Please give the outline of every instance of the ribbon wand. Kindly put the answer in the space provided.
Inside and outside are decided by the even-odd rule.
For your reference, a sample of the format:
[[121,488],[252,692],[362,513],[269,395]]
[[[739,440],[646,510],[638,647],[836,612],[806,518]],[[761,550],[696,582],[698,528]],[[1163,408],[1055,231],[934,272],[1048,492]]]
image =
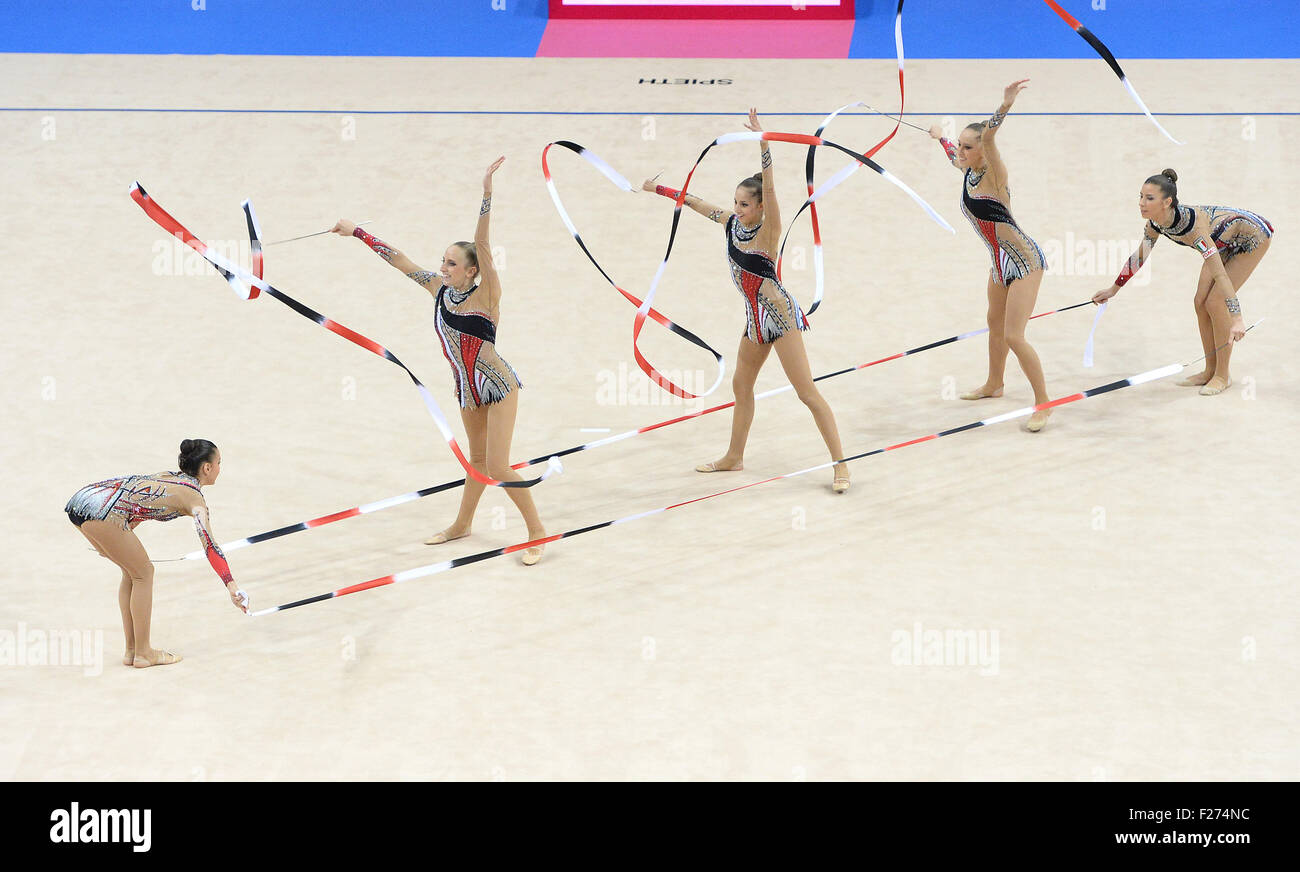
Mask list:
[[[268,243],[265,243],[265,246],[276,245],[299,240],[325,234],[332,232],[332,230],[323,230],[321,231],[287,239]],[[361,226],[373,222],[373,219],[369,219],[357,223],[356,226]]]
[[901,115],[895,116],[874,108],[865,103],[861,103],[862,106],[879,115],[891,120],[895,120],[904,125],[923,132],[928,133],[927,129],[915,124],[902,119]]

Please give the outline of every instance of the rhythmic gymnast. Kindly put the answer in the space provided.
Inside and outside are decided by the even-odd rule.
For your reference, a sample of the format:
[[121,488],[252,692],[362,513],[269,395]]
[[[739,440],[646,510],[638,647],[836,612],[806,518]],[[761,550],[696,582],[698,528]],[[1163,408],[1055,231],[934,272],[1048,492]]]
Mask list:
[[[779,249],[781,222],[774,188],[772,163],[768,142],[760,141],[762,173],[743,180],[735,190],[733,211],[716,207],[689,193],[683,203],[713,221],[725,225],[730,275],[745,301],[747,322],[739,347],[733,385],[735,400],[730,445],[724,457],[697,466],[696,471],[708,473],[743,469],[743,453],[755,411],[754,387],[758,373],[773,347],[800,400],[809,408],[834,462],[844,457],[834,415],[813,379],[801,333],[809,326],[802,310],[788,294],[777,277],[771,253]],[[834,466],[833,493],[844,493],[850,485],[848,465],[837,461]],[[676,200],[680,192],[647,180],[642,189]],[[755,109],[750,109],[747,129],[762,131]]]
[[1231,384],[1229,366],[1233,343],[1243,338],[1246,330],[1237,293],[1253,272],[1268,249],[1274,231],[1269,221],[1254,213],[1222,206],[1180,206],[1177,196],[1177,172],[1169,168],[1148,178],[1140,189],[1139,212],[1146,221],[1143,240],[1110,287],[1093,296],[1095,304],[1109,300],[1139,270],[1162,234],[1178,244],[1195,248],[1204,258],[1193,302],[1206,359],[1204,371],[1177,383],[1184,386],[1201,386],[1200,395],[1218,395]]
[[[523,480],[510,466],[509,455],[518,405],[518,391],[523,386],[514,370],[496,351],[495,339],[500,317],[501,284],[490,253],[489,224],[493,175],[506,158],[500,157],[488,168],[483,181],[483,197],[473,242],[454,242],[444,253],[440,273],[422,269],[401,252],[345,220],[338,221],[332,230],[342,236],[356,236],[372,248],[379,256],[427,290],[435,301],[435,326],[444,354],[451,365],[457,396],[470,447],[470,461],[480,473],[500,481]],[[486,485],[467,476],[457,517],[451,526],[424,541],[434,546],[470,535],[474,513]],[[530,541],[547,536],[528,488],[505,488],[526,522]],[[544,546],[525,548],[522,563],[534,566],[542,557]]]
[[151,647],[150,632],[154,571],[152,562],[133,529],[146,520],[165,522],[186,515],[193,516],[197,534],[209,561],[223,581],[233,604],[247,614],[247,597],[236,586],[224,555],[212,536],[208,509],[200,488],[215,483],[222,467],[220,454],[214,443],[203,439],[181,441],[178,462],[180,471],[121,477],[95,483],[79,489],[64,507],[69,517],[100,555],[110,560],[122,570],[119,599],[125,638],[124,665],[140,668],[178,663],[183,659],[180,655]]
[[[963,401],[1002,396],[1008,349],[1014,352],[1033,389],[1035,406],[1049,401],[1040,359],[1023,334],[1034,306],[1045,267],[1045,258],[1038,244],[1017,225],[1009,209],[1008,171],[995,142],[996,135],[1019,92],[1027,86],[1028,78],[1007,85],[1001,107],[987,121],[968,124],[955,143],[943,138],[937,125],[930,127],[929,134],[939,141],[952,165],[964,171],[962,210],[990,251],[992,262],[988,283],[989,371],[985,385],[960,395]],[[1027,430],[1038,433],[1045,426],[1051,410],[1038,410],[1027,421]]]

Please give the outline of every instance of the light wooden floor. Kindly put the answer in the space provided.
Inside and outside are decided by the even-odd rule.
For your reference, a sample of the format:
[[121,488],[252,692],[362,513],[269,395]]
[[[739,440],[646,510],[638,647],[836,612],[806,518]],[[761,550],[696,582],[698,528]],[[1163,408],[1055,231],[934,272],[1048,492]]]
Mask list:
[[[1010,422],[858,462],[848,495],[831,496],[828,472],[782,481],[557,544],[530,570],[511,557],[254,620],[236,614],[206,564],[159,565],[153,641],[185,654],[181,666],[140,672],[121,668],[116,570],[92,553],[59,510],[76,487],[109,475],[171,468],[179,439],[201,435],[220,444],[225,473],[207,493],[218,535],[227,540],[457,477],[458,469],[403,374],[268,300],[240,303],[212,273],[168,275],[159,231],[126,196],[133,179],[203,238],[239,241],[241,197],[252,197],[270,241],[353,219],[431,268],[447,243],[472,234],[483,166],[506,153],[496,186],[494,239],[506,255],[500,349],[525,380],[513,455],[525,458],[692,409],[626,382],[656,404],[602,403],[598,390],[631,369],[631,309],[584,259],[552,209],[538,166],[541,146],[560,137],[586,144],[635,181],[660,171],[677,185],[702,147],[757,105],[769,129],[812,131],[821,114],[854,98],[895,109],[893,61],[623,61],[125,57],[0,55],[0,103],[37,111],[0,113],[4,190],[4,442],[7,567],[0,630],[103,630],[104,668],[0,668],[0,776],[12,779],[1296,779],[1295,617],[1297,364],[1290,214],[1296,115],[1296,62],[1125,62],[1147,104],[1166,112],[1226,113],[1161,119],[1189,145],[1173,147],[1142,117],[1105,115],[1133,108],[1100,61],[908,61],[908,106],[918,122],[986,118],[1012,78],[1033,77],[1016,110],[1002,132],[1018,221],[1045,246],[1064,247],[1072,266],[1043,280],[1039,310],[1077,302],[1108,285],[1118,263],[1087,264],[1088,246],[1139,238],[1136,192],[1146,175],[1176,167],[1184,202],[1236,205],[1267,215],[1279,229],[1273,248],[1241,295],[1248,322],[1268,316],[1236,352],[1233,389],[1212,400],[1166,380],[1064,407],[1037,437]],[[883,180],[862,172],[823,202],[828,294],[806,339],[814,372],[827,372],[983,326],[987,254],[958,212],[959,178],[924,135],[906,129],[877,157],[958,227],[951,238]],[[731,418],[719,413],[569,459],[566,474],[534,490],[549,529],[566,530],[808,466],[825,458],[810,416],[789,393],[760,403],[743,474],[702,477],[692,467],[723,452]],[[235,576],[261,607],[526,538],[503,493],[487,494],[472,538],[436,550],[418,543],[454,515],[456,492],[232,553]],[[1091,308],[1036,321],[1030,331],[1056,396],[1201,355],[1191,300],[1200,259],[1166,242],[1100,323],[1095,369],[1080,367]],[[267,275],[278,287],[395,350],[455,413],[427,297],[357,242],[323,237],[267,249]],[[984,379],[985,345],[977,338],[823,383],[850,453],[1026,406],[1032,395],[1012,361],[1006,398],[973,405],[948,398]],[[620,193],[572,155],[559,154],[552,168],[586,241],[630,291],[643,293],[661,255],[671,210],[663,199]],[[688,214],[657,305],[733,357],[743,319],[716,228]],[[990,667],[897,665],[900,637],[920,628],[998,634]],[[725,203],[738,179],[758,169],[755,147],[723,148],[699,172],[692,190]],[[652,327],[642,347],[663,369],[707,370],[709,358]],[[787,219],[802,198],[802,148],[775,147],[780,199]],[[175,557],[197,546],[186,522],[140,529],[153,557]],[[837,121],[828,136],[864,148],[889,130],[888,121],[857,116]],[[320,113],[39,111],[48,107],[319,109]],[[650,76],[735,79],[732,86],[639,86]],[[787,266],[790,289],[807,302],[813,273]],[[785,383],[774,357],[759,379],[760,391]],[[463,114],[363,114],[383,110],[474,110]],[[846,160],[823,155],[820,179]],[[790,244],[809,245],[806,217]]]

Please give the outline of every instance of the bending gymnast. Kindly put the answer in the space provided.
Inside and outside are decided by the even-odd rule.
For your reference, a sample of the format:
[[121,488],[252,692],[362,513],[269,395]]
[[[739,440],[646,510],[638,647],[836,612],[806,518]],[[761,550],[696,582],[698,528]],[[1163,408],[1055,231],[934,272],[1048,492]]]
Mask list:
[[100,555],[114,562],[122,571],[119,600],[125,638],[124,665],[140,668],[178,663],[182,656],[150,646],[150,632],[154,568],[142,544],[133,531],[143,520],[168,521],[190,514],[209,561],[223,581],[234,605],[247,613],[247,600],[236,587],[224,555],[212,536],[207,505],[199,488],[215,483],[221,469],[221,456],[215,445],[206,439],[182,440],[177,464],[181,471],[121,477],[95,483],[79,489],[64,507],[69,517]]
[[[493,174],[506,159],[501,156],[488,168],[483,181],[483,197],[473,242],[454,242],[444,253],[440,273],[422,269],[401,252],[343,219],[331,229],[342,236],[356,236],[372,248],[379,256],[427,290],[435,301],[435,326],[444,354],[451,365],[456,392],[469,443],[471,464],[483,474],[501,481],[523,480],[510,466],[509,455],[518,405],[518,390],[523,386],[512,367],[496,352],[495,337],[500,318],[501,285],[492,258],[488,234]],[[471,477],[466,480],[458,515],[450,527],[425,540],[425,544],[438,545],[470,534],[474,513],[486,486]],[[525,520],[530,540],[547,536],[528,488],[505,488]],[[542,557],[544,545],[525,549],[521,562],[534,566]]]
[[[833,460],[844,457],[834,416],[813,379],[801,333],[809,327],[803,312],[778,280],[771,254],[779,248],[781,224],[774,188],[772,163],[768,142],[760,141],[762,173],[743,180],[734,193],[734,210],[724,210],[688,193],[683,203],[713,221],[724,225],[730,275],[745,301],[747,325],[740,341],[733,383],[735,399],[730,445],[723,458],[696,466],[697,471],[707,473],[742,469],[744,450],[754,413],[754,387],[758,373],[773,347],[800,400],[809,408]],[[844,493],[851,483],[848,465],[837,462],[834,467],[833,492]],[[676,200],[680,191],[646,181],[642,188]],[[750,131],[762,131],[755,109],[751,108],[746,126]]]
[[[969,124],[954,143],[942,137],[939,126],[932,126],[928,133],[940,142],[952,165],[964,171],[961,209],[990,251],[992,262],[988,283],[989,371],[985,385],[960,395],[963,401],[1002,396],[1007,352],[1013,350],[1033,389],[1035,406],[1049,401],[1040,359],[1025,337],[1025,329],[1034,306],[1045,267],[1045,258],[1038,244],[1019,227],[1011,215],[1007,168],[996,146],[996,134],[1020,91],[1027,87],[1028,78],[1007,85],[1001,107],[986,121]],[[1038,410],[1027,421],[1027,430],[1038,433],[1045,426],[1051,410]]]
[[1110,299],[1139,270],[1162,234],[1178,244],[1196,248],[1204,258],[1193,302],[1206,359],[1205,370],[1177,383],[1186,386],[1201,386],[1200,395],[1218,395],[1231,384],[1229,365],[1233,344],[1245,335],[1245,327],[1237,292],[1253,272],[1268,249],[1274,230],[1265,218],[1248,211],[1217,206],[1183,206],[1178,203],[1175,170],[1167,169],[1148,178],[1139,192],[1139,212],[1147,221],[1142,242],[1127,262],[1111,287],[1093,296],[1096,304]]

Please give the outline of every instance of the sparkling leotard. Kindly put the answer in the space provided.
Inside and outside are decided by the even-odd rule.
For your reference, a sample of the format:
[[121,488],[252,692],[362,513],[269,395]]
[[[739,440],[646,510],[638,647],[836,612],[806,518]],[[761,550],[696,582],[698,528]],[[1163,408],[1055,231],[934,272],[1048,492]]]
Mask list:
[[[164,501],[170,494],[169,488],[179,486],[201,493],[198,479],[183,472],[165,472],[152,475],[136,475],[110,479],[85,486],[76,492],[64,507],[69,519],[79,528],[88,520],[102,521],[112,519],[128,532],[137,524],[146,520],[164,522],[191,515],[189,510],[167,506]],[[208,561],[225,585],[231,585],[234,580],[224,554],[204,522],[202,513],[196,510],[193,515],[197,533]]]
[[65,509],[73,523],[79,527],[85,520],[108,520],[111,515],[125,529],[145,520],[165,522],[189,515],[187,511],[160,504],[160,500],[168,494],[168,485],[178,485],[200,491],[198,479],[182,472],[165,472],[153,475],[135,475],[109,479],[86,486],[77,491],[66,504]]
[[791,329],[809,330],[809,324],[802,310],[786,291],[777,277],[773,261],[767,252],[743,247],[751,245],[762,224],[745,229],[734,214],[726,222],[725,235],[729,266],[733,282],[745,300],[746,314],[745,337],[758,344],[771,343]]
[[437,291],[435,325],[443,351],[451,366],[455,382],[457,398],[462,408],[471,409],[501,401],[513,390],[523,386],[514,370],[496,351],[495,342],[496,325],[488,313],[473,309],[470,300],[479,286],[463,293],[443,284]]
[[1010,192],[1006,190],[1006,201],[1000,200],[987,170],[976,173],[968,168],[964,174],[961,207],[963,212],[988,248],[992,259],[991,276],[997,284],[1005,286],[1034,272],[1045,268],[1045,258],[1039,245],[1017,225],[1009,209]]
[[1197,248],[1194,231],[1198,224],[1209,227],[1209,234],[1224,264],[1237,255],[1255,250],[1263,240],[1271,238],[1274,230],[1271,224],[1260,215],[1245,210],[1219,206],[1189,206],[1179,205],[1170,226],[1161,226],[1152,221],[1148,222],[1148,236],[1154,240],[1156,232],[1181,245]]

